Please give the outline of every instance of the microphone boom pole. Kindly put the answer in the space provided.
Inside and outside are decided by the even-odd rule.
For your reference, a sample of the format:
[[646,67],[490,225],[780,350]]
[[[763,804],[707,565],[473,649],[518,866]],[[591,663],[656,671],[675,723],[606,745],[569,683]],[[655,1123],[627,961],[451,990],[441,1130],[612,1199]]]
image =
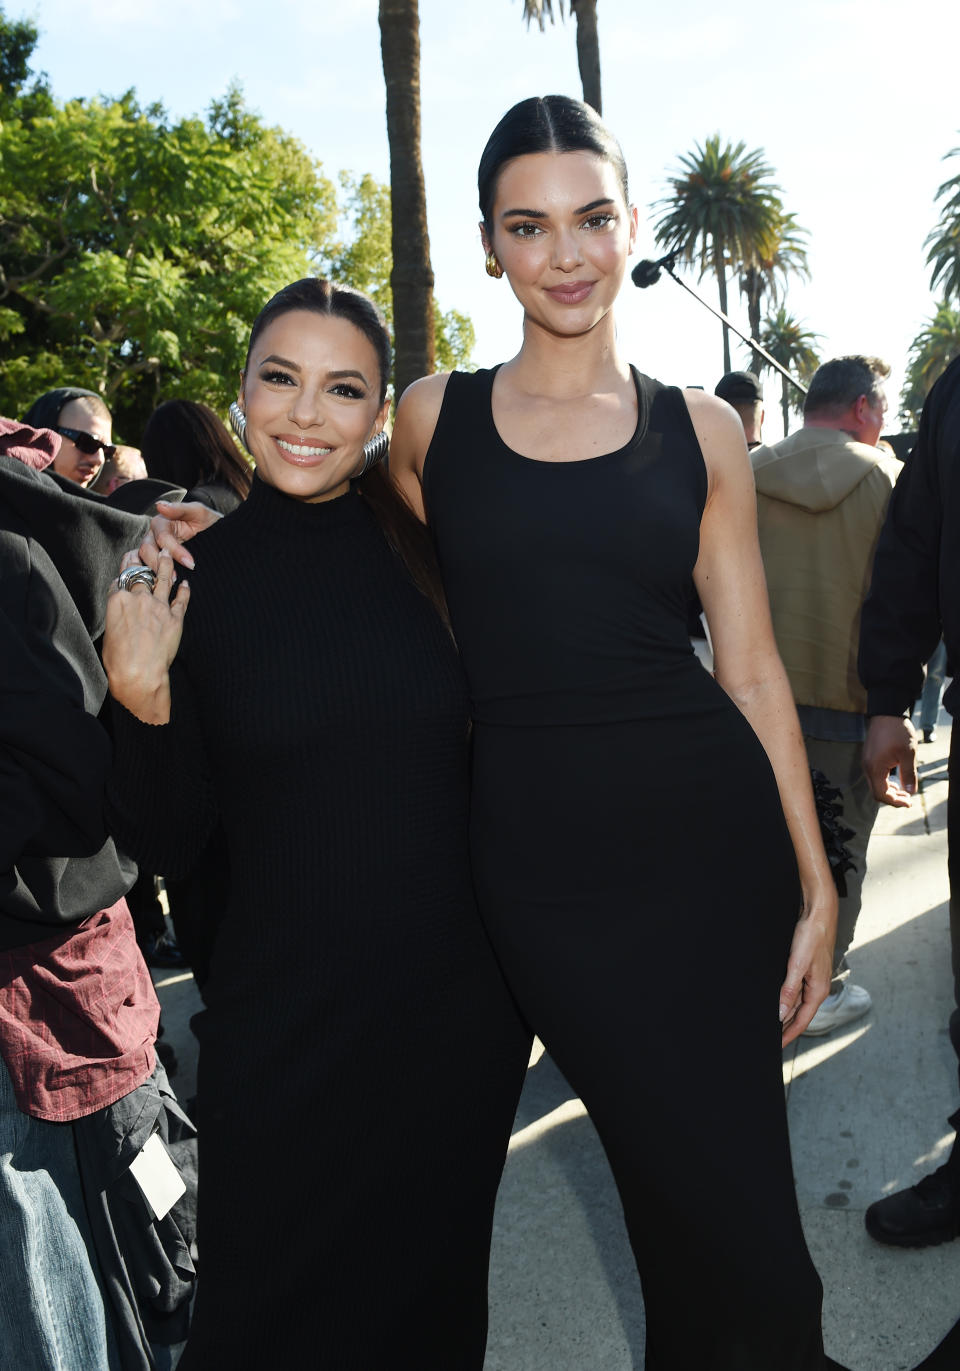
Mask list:
[[672,252],[655,261],[645,260],[638,263],[630,276],[638,288],[645,288],[659,281],[662,268],[680,286],[720,321],[728,327],[752,349],[759,354],[797,389],[806,396],[808,390],[754,338],[743,333],[726,314],[710,305],[702,296],[676,275],[673,269],[677,252]]

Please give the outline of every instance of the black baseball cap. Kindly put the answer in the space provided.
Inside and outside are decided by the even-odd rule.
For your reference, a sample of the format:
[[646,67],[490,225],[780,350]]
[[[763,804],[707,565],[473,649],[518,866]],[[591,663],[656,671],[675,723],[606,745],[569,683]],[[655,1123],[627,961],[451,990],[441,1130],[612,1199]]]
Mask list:
[[715,395],[730,403],[741,401],[763,401],[763,392],[761,384],[756,374],[750,371],[732,371],[725,374],[717,384],[714,391]]

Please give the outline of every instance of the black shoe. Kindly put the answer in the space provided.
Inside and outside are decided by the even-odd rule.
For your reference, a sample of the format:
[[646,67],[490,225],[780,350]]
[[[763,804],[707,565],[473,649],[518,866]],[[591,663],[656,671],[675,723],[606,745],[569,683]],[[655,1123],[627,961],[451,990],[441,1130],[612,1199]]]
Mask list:
[[150,933],[143,939],[142,952],[147,965],[156,968],[186,968],[187,962],[174,936],[166,931],[156,933]]
[[897,1192],[870,1205],[865,1212],[865,1223],[868,1233],[878,1242],[903,1247],[924,1247],[949,1241],[960,1235],[960,1175],[955,1165],[943,1165],[909,1189]]
[[934,742],[936,739],[936,729],[932,727],[923,729],[923,742],[928,744]]

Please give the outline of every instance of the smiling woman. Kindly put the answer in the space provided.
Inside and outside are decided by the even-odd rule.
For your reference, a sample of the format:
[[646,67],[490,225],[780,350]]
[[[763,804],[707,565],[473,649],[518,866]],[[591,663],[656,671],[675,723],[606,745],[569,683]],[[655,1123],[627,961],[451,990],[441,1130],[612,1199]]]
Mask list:
[[247,501],[192,542],[198,569],[170,605],[171,559],[163,556],[157,586],[113,593],[103,656],[115,702],[116,758],[110,813],[128,848],[151,869],[181,875],[221,821],[229,848],[231,898],[206,985],[198,1085],[203,1128],[200,1234],[204,1279],[182,1368],[330,1367],[340,1371],[481,1371],[485,1343],[487,1262],[494,1199],[531,1043],[509,995],[475,911],[467,851],[467,699],[456,650],[439,610],[442,600],[429,537],[377,466],[358,477],[385,419],[390,343],[374,306],[357,293],[310,279],[284,289],[255,322],[238,402],[242,429],[258,469]]
[[284,493],[309,502],[332,500],[344,495],[363,460],[364,445],[384,428],[390,404],[385,397],[387,371],[371,336],[357,327],[350,317],[318,314],[301,308],[271,313],[254,327],[237,403],[246,420],[244,439],[255,461],[260,478]]

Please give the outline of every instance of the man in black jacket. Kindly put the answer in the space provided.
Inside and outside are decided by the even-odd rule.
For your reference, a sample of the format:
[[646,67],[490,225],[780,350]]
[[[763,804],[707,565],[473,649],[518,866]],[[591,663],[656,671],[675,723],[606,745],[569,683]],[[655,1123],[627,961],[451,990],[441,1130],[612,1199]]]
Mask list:
[[[867,691],[870,722],[864,750],[864,764],[877,800],[895,806],[908,806],[917,789],[916,736],[909,715],[923,683],[923,667],[943,634],[949,664],[960,663],[960,357],[953,362],[931,390],[924,407],[917,444],[895,487],[875,558],[871,590],[862,612],[859,672]],[[869,1233],[879,1241],[902,1246],[924,1246],[955,1238],[960,1234],[960,1141],[956,1141],[947,1162],[916,1185],[873,1203],[864,1216]],[[950,1018],[950,1039],[960,1056],[960,728],[952,735],[949,761],[948,842],[951,895],[950,920],[952,965],[957,1006]],[[953,681],[942,703],[952,715],[960,701],[960,683]],[[949,1119],[953,1128],[960,1128],[960,1109]]]

